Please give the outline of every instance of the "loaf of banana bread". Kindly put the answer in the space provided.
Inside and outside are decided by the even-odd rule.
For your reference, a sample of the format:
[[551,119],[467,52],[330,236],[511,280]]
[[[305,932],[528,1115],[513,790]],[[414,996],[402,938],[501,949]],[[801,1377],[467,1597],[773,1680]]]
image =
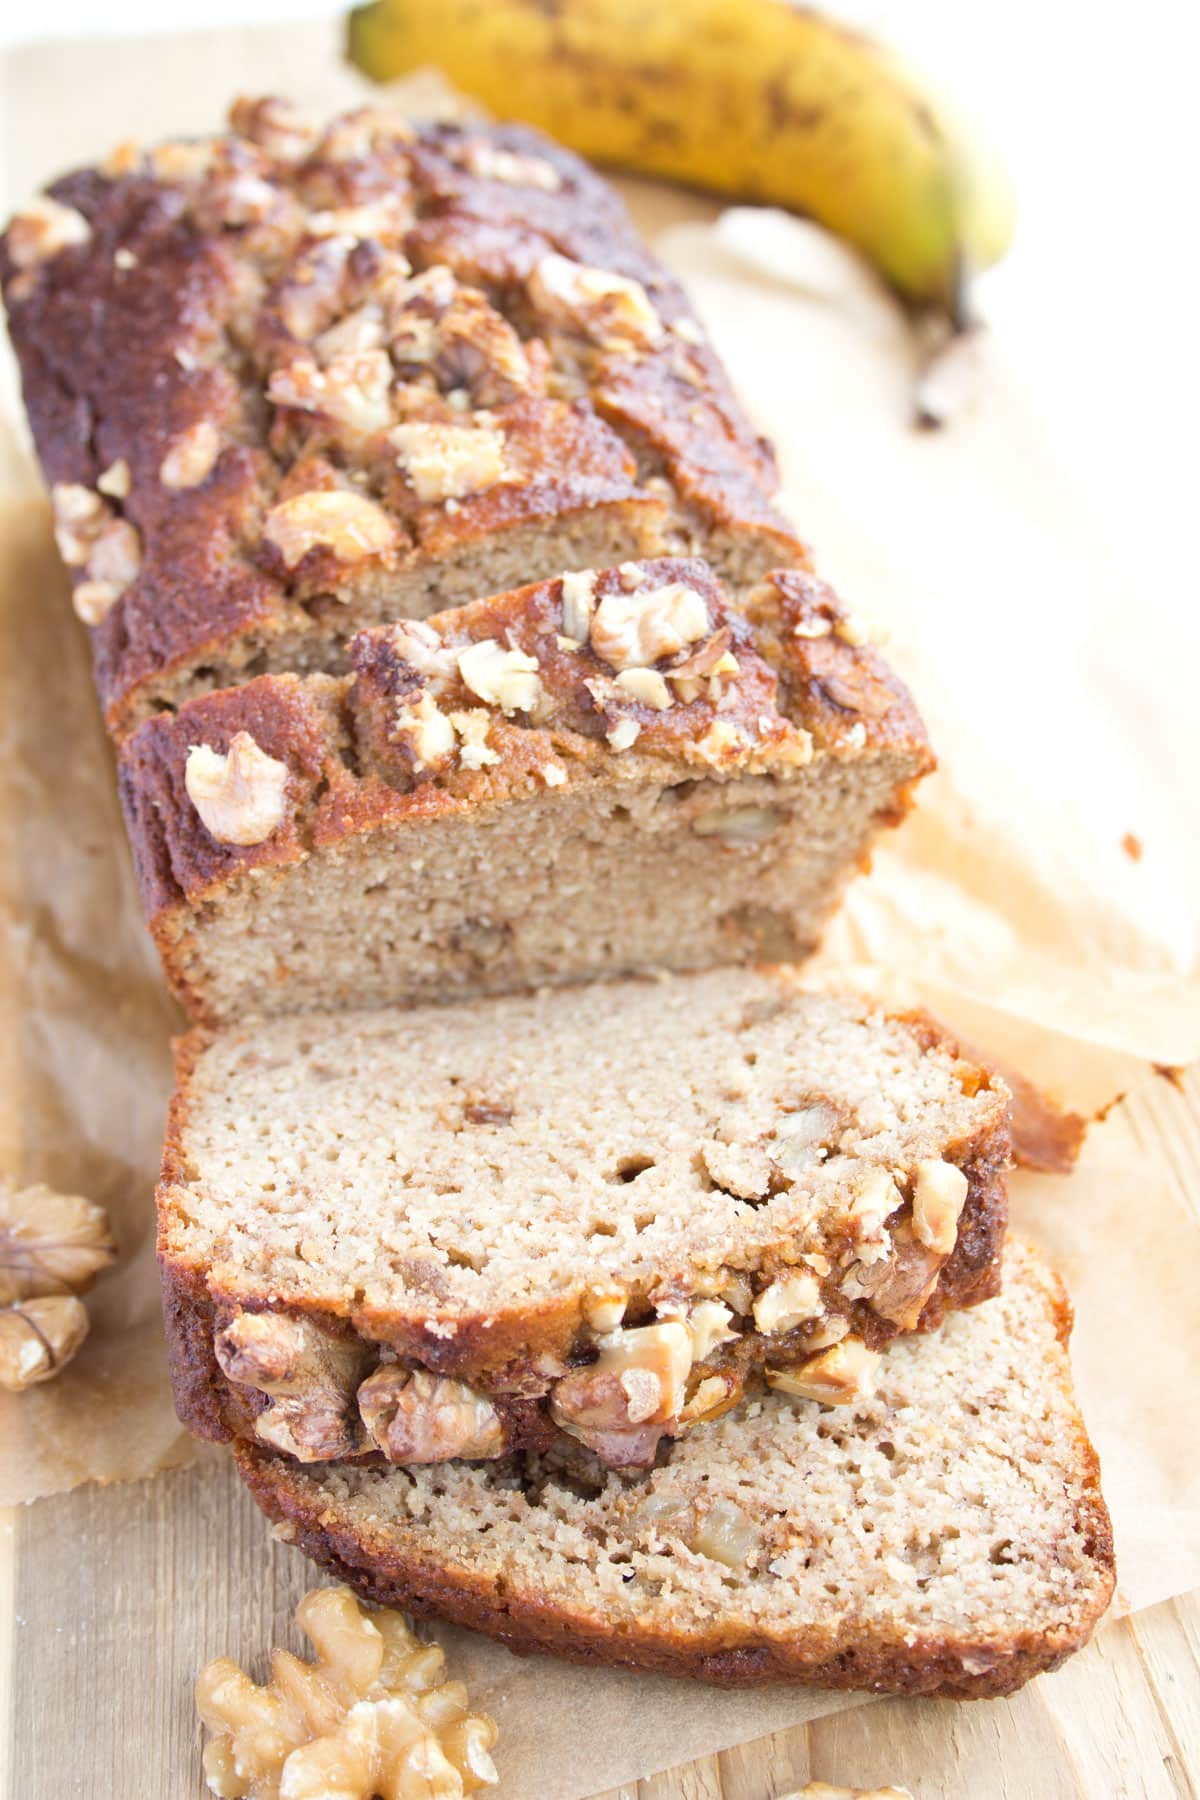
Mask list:
[[382,1455],[395,1462],[493,1457],[567,1433],[617,1467],[652,1463],[661,1441],[718,1415],[759,1385],[850,1400],[870,1386],[882,1344],[995,1292],[1006,1212],[1007,1090],[924,1020],[889,1017],[862,1000],[802,989],[791,972],[730,971],[609,983],[438,1007],[250,1022],[182,1039],[159,1197],[159,1247],[179,1415],[200,1436],[248,1435],[306,1461]]
[[143,716],[265,672],[345,671],[349,639],[362,627],[433,611],[561,572],[651,554],[701,554],[735,583],[805,560],[805,550],[773,506],[773,452],[754,434],[680,289],[642,245],[615,193],[578,159],[526,129],[411,125],[383,111],[361,110],[315,131],[278,100],[236,104],[228,136],[116,150],[103,165],[63,178],[13,219],[0,245],[0,274],[33,433],[54,503],[58,541],[75,580],[75,607],[92,631],[96,677],[110,726],[118,736]]
[[909,697],[822,584],[802,570],[773,574],[731,606],[706,564],[668,559],[579,572],[460,609],[362,634],[351,645],[354,677],[265,676],[142,722],[121,747],[119,778],[145,906],[174,988],[193,1016],[212,1021],[259,1013],[441,1000],[611,974],[802,958],[879,827],[903,815],[912,783],[933,761]]
[[428,1469],[298,1465],[244,1441],[235,1448],[241,1475],[282,1536],[370,1600],[471,1625],[518,1650],[696,1677],[727,1687],[786,1680],[813,1686],[977,1698],[1009,1693],[1085,1644],[1114,1590],[1112,1538],[1096,1460],[1073,1396],[1067,1346],[1072,1315],[1061,1285],[1031,1249],[1016,1243],[1006,1252],[1003,1296],[949,1319],[938,1334],[894,1342],[883,1356],[874,1393],[837,1413],[777,1391],[675,1441],[653,1470],[635,1481],[612,1474],[580,1447]]

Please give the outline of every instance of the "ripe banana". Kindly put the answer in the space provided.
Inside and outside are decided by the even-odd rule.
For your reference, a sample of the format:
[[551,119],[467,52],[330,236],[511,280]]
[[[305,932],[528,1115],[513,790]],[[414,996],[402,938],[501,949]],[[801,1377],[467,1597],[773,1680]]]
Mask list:
[[349,52],[354,63],[381,82],[430,64],[499,117],[528,121],[594,160],[806,213],[856,246],[905,297],[962,316],[965,277],[1003,255],[1012,231],[1012,197],[1004,172],[970,140],[888,51],[856,32],[786,0],[374,0],[349,15]]

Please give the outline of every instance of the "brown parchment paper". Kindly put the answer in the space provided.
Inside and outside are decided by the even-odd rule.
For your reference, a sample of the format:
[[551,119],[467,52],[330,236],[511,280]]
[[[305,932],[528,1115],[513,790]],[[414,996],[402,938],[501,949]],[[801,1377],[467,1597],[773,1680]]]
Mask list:
[[[791,219],[716,207],[660,187],[626,184],[641,225],[688,283],[755,416],[781,448],[788,507],[853,605],[890,633],[890,654],[915,688],[943,763],[912,820],[881,850],[832,929],[820,966],[902,1001],[922,999],[969,1038],[1089,1116],[1161,1063],[1180,1064],[1200,1054],[1199,847],[1191,788],[1200,759],[1200,711],[1154,650],[1178,597],[1148,595],[1106,555],[1099,526],[1059,469],[1002,335],[985,342],[977,403],[945,433],[917,437],[908,426],[913,348],[892,303],[834,247]],[[18,1398],[0,1396],[0,1505],[84,1482],[146,1477],[193,1454],[171,1412],[158,1321],[151,1198],[169,1082],[168,1038],[177,1021],[140,918],[82,632],[73,620],[7,369],[2,369],[8,427],[0,441],[0,966],[6,1029],[0,1039],[0,1163],[15,1175],[89,1193],[110,1208],[123,1257],[92,1295],[93,1336],[60,1380]],[[1181,1428],[1181,1403],[1200,1371],[1200,1225],[1163,1152],[1113,1120],[1095,1129],[1073,1176],[1015,1178],[1013,1214],[1054,1256],[1076,1299],[1075,1366],[1116,1526],[1122,1608],[1135,1609],[1200,1583],[1200,1500],[1195,1433]],[[4,64],[4,207],[60,168],[101,153],[115,137],[209,131],[236,90],[288,91],[315,110],[350,102],[362,88],[336,61],[336,29],[320,25],[18,50]],[[501,1724],[505,1794],[572,1800],[855,1700],[782,1691],[718,1697],[682,1684],[518,1660],[471,1634],[447,1631],[457,1671]]]

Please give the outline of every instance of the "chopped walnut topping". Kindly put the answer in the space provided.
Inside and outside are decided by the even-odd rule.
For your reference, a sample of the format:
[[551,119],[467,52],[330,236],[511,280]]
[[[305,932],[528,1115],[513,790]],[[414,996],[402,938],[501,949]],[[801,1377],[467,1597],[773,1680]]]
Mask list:
[[449,677],[456,667],[455,653],[435,628],[425,620],[411,619],[399,621],[391,627],[390,636],[396,655],[423,676],[437,683]]
[[869,1350],[858,1336],[847,1336],[835,1345],[795,1368],[766,1370],[768,1386],[790,1395],[819,1401],[828,1405],[844,1404],[872,1395],[881,1358],[879,1353]]
[[544,158],[511,152],[480,140],[467,143],[459,151],[457,161],[474,176],[514,185],[538,188],[548,192],[557,191],[562,185],[558,171]]
[[773,1281],[755,1300],[753,1310],[756,1325],[763,1334],[772,1335],[783,1333],[806,1321],[818,1317],[822,1310],[820,1285],[811,1273],[797,1273]]
[[241,730],[233,738],[225,755],[202,743],[189,747],[185,768],[185,788],[205,827],[218,842],[240,846],[256,845],[271,836],[281,824],[286,812],[287,764],[265,753],[250,734]]
[[665,678],[658,670],[636,667],[619,672],[616,678],[616,685],[637,701],[659,711],[666,711],[672,706],[674,698]]
[[609,593],[602,598],[590,622],[590,641],[595,654],[616,671],[647,666],[686,647],[709,632],[708,610],[702,596],[682,583],[673,583],[633,594]]
[[0,1179],[0,1306],[35,1297],[82,1293],[100,1272],[113,1262],[116,1252],[105,1210],[82,1196],[61,1194],[40,1183],[18,1190],[8,1179]]
[[391,389],[394,371],[385,350],[374,348],[330,357],[323,369],[313,359],[301,358],[272,372],[266,392],[270,402],[321,415],[357,436],[370,437],[386,430],[392,422]]
[[504,433],[498,429],[419,422],[401,425],[391,430],[390,441],[397,451],[400,465],[412,484],[417,499],[423,503],[435,503],[463,497],[499,483],[504,478]]
[[701,327],[693,320],[685,316],[675,320],[670,327],[673,334],[689,345],[696,347],[703,345],[706,340]]
[[813,640],[830,635],[833,629],[833,621],[828,617],[819,614],[798,620],[793,629],[793,635],[798,638]]
[[252,98],[239,95],[229,110],[229,125],[235,134],[256,144],[274,158],[283,161],[299,160],[310,152],[316,140],[316,132],[288,101],[272,96]]
[[663,325],[643,286],[634,280],[551,253],[539,260],[527,283],[533,304],[555,322],[583,333],[603,349],[618,352],[655,347],[663,336]]
[[156,179],[167,183],[193,181],[209,174],[215,163],[219,146],[217,138],[187,141],[167,141],[154,146],[147,153],[152,172]]
[[392,736],[407,744],[412,754],[414,772],[435,771],[445,766],[453,755],[457,741],[455,729],[449,717],[441,711],[428,690],[422,690],[418,697],[402,700],[397,711],[397,720]]
[[451,1459],[484,1460],[500,1456],[505,1450],[505,1430],[496,1409],[486,1395],[457,1380],[385,1363],[360,1385],[357,1395],[358,1408],[372,1442],[393,1464],[427,1464]]
[[183,433],[173,444],[160,464],[159,479],[163,486],[172,489],[190,489],[201,485],[207,478],[215,465],[221,444],[220,432],[212,420],[200,420]]
[[776,808],[745,806],[731,808],[717,807],[699,814],[692,820],[692,830],[696,835],[714,837],[728,847],[752,846],[763,842],[776,831],[781,822],[781,815]]
[[749,749],[748,741],[740,728],[727,719],[715,719],[703,737],[693,746],[693,754],[696,760],[714,764],[742,759]]
[[542,692],[537,659],[515,648],[505,648],[495,639],[480,639],[462,650],[458,656],[458,668],[464,682],[470,690],[490,705],[499,706],[506,715],[532,711]]
[[87,1336],[89,1325],[88,1315],[81,1301],[73,1296],[52,1295],[42,1298],[32,1298],[0,1309],[0,1389],[19,1391],[51,1378],[73,1357]]
[[924,1245],[942,1255],[949,1255],[955,1247],[958,1223],[968,1191],[968,1179],[961,1169],[940,1159],[927,1159],[917,1164],[912,1204],[913,1227],[918,1240]]
[[334,119],[326,128],[316,149],[320,161],[341,162],[362,162],[381,150],[386,152],[413,142],[416,134],[411,122],[398,112],[369,107],[363,107]]
[[733,1315],[727,1306],[716,1300],[701,1300],[692,1305],[687,1315],[686,1322],[691,1338],[692,1356],[694,1363],[703,1362],[719,1346],[736,1338],[738,1334],[730,1328]]
[[127,498],[131,488],[131,474],[128,462],[123,458],[119,458],[103,471],[97,479],[97,488],[103,494],[119,499]]
[[622,1289],[593,1291],[585,1300],[582,1309],[585,1322],[598,1334],[610,1333],[621,1325],[624,1317],[628,1297]]
[[312,549],[328,549],[343,563],[349,565],[375,557],[386,558],[394,551],[398,540],[397,528],[383,508],[362,495],[346,488],[300,493],[274,507],[267,516],[263,535],[279,552],[287,569],[294,569]]
[[596,571],[588,569],[565,573],[561,579],[562,603],[562,634],[577,645],[588,640],[592,615],[595,605]]
[[473,709],[449,714],[450,721],[461,740],[460,761],[463,769],[476,770],[499,762],[499,753],[488,746],[487,740],[492,724],[492,715],[484,709]]
[[61,557],[66,564],[73,567],[86,564],[95,541],[113,514],[99,494],[79,483],[56,483],[51,490],[55,540]]
[[302,1461],[327,1460],[351,1454],[361,1448],[353,1397],[368,1354],[361,1340],[338,1338],[307,1320],[280,1313],[239,1313],[215,1336],[214,1347],[217,1362],[230,1381],[253,1389],[270,1398],[271,1404],[255,1418],[255,1433],[263,1442]]
[[626,716],[617,721],[606,733],[607,740],[613,751],[619,753],[632,747],[639,737],[641,728],[639,722]]
[[38,195],[15,215],[8,228],[7,245],[10,257],[17,269],[30,269],[55,256],[66,248],[83,244],[91,238],[91,225],[80,212],[46,195]]
[[295,1620],[317,1649],[317,1662],[311,1665],[280,1649],[272,1653],[270,1683],[259,1687],[230,1658],[219,1658],[205,1665],[196,1684],[196,1707],[210,1736],[202,1761],[210,1792],[229,1800],[367,1800],[424,1800],[470,1794],[499,1781],[490,1753],[498,1733],[489,1717],[469,1714],[467,1691],[460,1682],[446,1682],[444,1652],[417,1639],[400,1614],[385,1609],[366,1613],[347,1587],[314,1589],[298,1605]]
[[136,140],[127,139],[119,142],[106,155],[99,165],[100,173],[109,179],[117,179],[135,172],[140,166],[142,159],[141,147]]
[[685,1400],[687,1379],[692,1364],[691,1335],[684,1322],[672,1320],[650,1326],[616,1330],[598,1339],[599,1357],[594,1364],[565,1375],[550,1391],[550,1414],[562,1428],[591,1447],[614,1466],[634,1466],[652,1459],[662,1428],[678,1417]]

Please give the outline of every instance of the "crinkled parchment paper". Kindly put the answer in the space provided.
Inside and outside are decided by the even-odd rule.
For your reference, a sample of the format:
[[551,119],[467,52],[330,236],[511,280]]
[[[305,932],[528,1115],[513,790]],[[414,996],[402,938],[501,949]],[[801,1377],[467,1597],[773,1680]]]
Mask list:
[[[985,341],[975,407],[945,432],[918,436],[909,426],[912,350],[896,310],[840,252],[791,219],[735,210],[723,216],[696,198],[629,184],[638,218],[689,285],[755,417],[781,448],[787,505],[852,605],[888,631],[891,656],[915,688],[943,763],[910,822],[882,848],[830,934],[824,965],[869,965],[882,992],[919,996],[971,1040],[1089,1115],[1149,1071],[1200,1054],[1194,779],[1200,763],[1200,709],[1162,648],[1178,598],[1141,592],[1102,549],[1102,532],[1061,472],[1000,338]],[[87,1480],[133,1479],[173,1466],[191,1454],[171,1411],[158,1324],[151,1207],[175,1016],[142,927],[82,632],[71,615],[44,504],[15,423],[0,456],[0,971],[9,1008],[0,1053],[0,1158],[8,1171],[90,1194],[110,1207],[123,1259],[92,1295],[93,1337],[60,1380],[18,1398],[0,1396],[0,1503],[32,1498]],[[1054,1255],[1076,1298],[1075,1364],[1117,1529],[1123,1607],[1136,1609],[1200,1582],[1200,1512],[1193,1436],[1179,1429],[1179,1400],[1200,1369],[1200,1225],[1159,1150],[1139,1147],[1113,1123],[1096,1128],[1073,1177],[1017,1176],[1013,1213]],[[7,204],[59,168],[101,153],[114,137],[210,130],[237,89],[289,91],[317,109],[354,98],[356,79],[337,65],[329,26],[14,52],[8,71]],[[502,1724],[506,1791],[570,1800],[851,1701],[782,1692],[720,1697],[676,1683],[521,1662],[469,1634],[453,1633],[457,1666]]]

